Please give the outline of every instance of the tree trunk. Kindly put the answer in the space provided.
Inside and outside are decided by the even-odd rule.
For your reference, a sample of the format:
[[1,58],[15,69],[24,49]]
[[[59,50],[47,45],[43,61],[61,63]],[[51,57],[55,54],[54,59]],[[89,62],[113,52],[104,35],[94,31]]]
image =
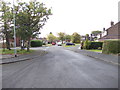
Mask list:
[[27,51],[28,53],[30,50],[30,37],[28,40]]
[[4,35],[3,38],[3,47],[2,45],[3,49],[3,53],[5,50],[5,46],[4,39]]
[[6,45],[7,49],[11,50],[10,47],[10,43],[8,33],[6,31]]
[[63,45],[63,41],[62,39],[62,43]]
[[6,27],[7,24],[5,19],[4,26],[5,24],[4,28],[5,32],[6,44],[7,49],[11,50],[10,47],[9,34],[9,32],[7,30],[7,25]]
[[21,40],[21,50],[24,50],[25,49],[24,40]]

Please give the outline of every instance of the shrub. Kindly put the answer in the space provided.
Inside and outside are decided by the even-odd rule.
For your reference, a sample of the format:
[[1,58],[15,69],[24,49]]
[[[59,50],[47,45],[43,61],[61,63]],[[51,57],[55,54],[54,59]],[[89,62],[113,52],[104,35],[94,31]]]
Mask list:
[[83,49],[89,49],[89,47],[91,43],[92,42],[87,39],[88,40],[84,41],[83,45]]
[[102,49],[103,42],[91,42],[89,46],[89,49]]
[[100,47],[98,47],[98,50],[102,50],[102,48]]
[[102,53],[107,54],[119,54],[120,52],[120,40],[107,40],[105,41],[104,41]]
[[43,41],[43,45],[46,45],[45,41],[44,43]]
[[42,41],[40,40],[31,40],[31,47],[39,47],[43,45]]
[[102,50],[102,48],[103,42],[92,42],[88,40],[86,40],[85,42],[84,40],[83,47],[85,49],[97,49]]

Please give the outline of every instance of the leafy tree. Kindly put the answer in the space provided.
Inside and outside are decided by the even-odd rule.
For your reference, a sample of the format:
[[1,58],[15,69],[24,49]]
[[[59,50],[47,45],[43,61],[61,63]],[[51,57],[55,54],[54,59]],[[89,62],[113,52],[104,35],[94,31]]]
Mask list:
[[52,43],[55,39],[56,41],[56,38],[51,32],[47,37],[47,39]]
[[87,34],[85,35],[86,41],[88,39],[89,41],[89,34]]
[[75,43],[80,43],[81,42],[81,38],[80,34],[79,34],[76,32],[75,31],[72,35],[72,42]]
[[12,13],[11,9],[9,5],[11,3],[7,3],[3,1],[1,1],[0,13],[3,15],[0,16],[0,20],[2,24],[1,28],[2,26],[2,32],[5,36],[7,49],[11,50],[10,47],[10,41],[9,40],[11,36],[12,38],[11,34],[12,30],[10,25],[12,24]]
[[[15,15],[16,24],[15,22],[17,37],[18,37],[25,42],[26,40],[28,44],[27,45],[27,51],[29,51],[30,45],[30,40],[32,37],[36,37],[39,33],[40,35],[40,29],[44,26],[47,21],[48,18],[49,20],[49,15],[52,15],[51,10],[52,9],[49,9],[42,3],[35,1],[30,1],[29,3],[18,1],[20,0],[17,0],[17,4],[15,6],[14,4],[15,13],[14,11]],[[13,30],[11,29],[11,25],[13,22],[12,23],[13,17],[13,7],[12,9],[11,5],[7,5],[7,3],[3,1],[1,1],[0,12],[3,14],[0,17],[0,21],[2,21],[3,33],[5,34],[6,40],[7,48],[10,49],[10,44],[9,40],[11,36],[9,35],[11,34]]]
[[31,1],[29,3],[23,2],[18,1],[18,5],[20,5],[15,7],[19,9],[16,17],[16,24],[18,28],[18,33],[21,39],[22,40],[26,40],[28,44],[27,45],[27,51],[29,51],[30,45],[30,39],[35,36],[39,34],[40,33],[40,29],[45,25],[45,23],[49,18],[48,16],[52,14],[51,11],[51,9],[47,9],[44,5],[44,4],[39,2],[33,1],[35,2]]
[[69,42],[70,40],[71,42],[71,35],[65,35],[65,40]]
[[62,42],[63,45],[63,42],[65,39],[65,33],[61,32],[58,33],[59,38],[58,36],[59,40],[61,40]]
[[102,32],[98,30],[94,31],[92,31],[91,35],[92,33],[95,37],[96,36]]

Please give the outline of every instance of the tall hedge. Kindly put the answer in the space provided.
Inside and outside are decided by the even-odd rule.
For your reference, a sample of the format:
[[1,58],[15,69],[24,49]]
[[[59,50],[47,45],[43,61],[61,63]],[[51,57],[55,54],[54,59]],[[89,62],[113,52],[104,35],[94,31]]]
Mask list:
[[89,46],[89,49],[96,49],[101,48],[102,50],[103,42],[91,42]]
[[101,48],[102,49],[103,42],[98,42],[92,41],[92,42],[88,40],[87,39],[84,43],[83,48],[86,49],[96,49]]
[[31,40],[31,47],[39,47],[43,45],[43,42],[40,40]]
[[107,40],[105,41],[104,41],[102,53],[107,54],[119,54],[120,52],[120,40]]

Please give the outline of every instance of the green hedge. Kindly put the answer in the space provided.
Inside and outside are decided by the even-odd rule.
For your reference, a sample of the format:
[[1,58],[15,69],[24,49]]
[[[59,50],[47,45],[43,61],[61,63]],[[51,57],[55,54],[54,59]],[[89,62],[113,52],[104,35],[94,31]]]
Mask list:
[[89,46],[89,49],[97,49],[101,48],[102,50],[103,42],[91,42]]
[[43,42],[40,40],[31,40],[31,47],[39,47],[43,45]]
[[86,40],[83,45],[83,48],[86,49],[100,49],[101,48],[102,49],[103,42],[93,42]]
[[105,41],[104,41],[102,53],[107,54],[119,54],[120,52],[120,40],[107,40]]

